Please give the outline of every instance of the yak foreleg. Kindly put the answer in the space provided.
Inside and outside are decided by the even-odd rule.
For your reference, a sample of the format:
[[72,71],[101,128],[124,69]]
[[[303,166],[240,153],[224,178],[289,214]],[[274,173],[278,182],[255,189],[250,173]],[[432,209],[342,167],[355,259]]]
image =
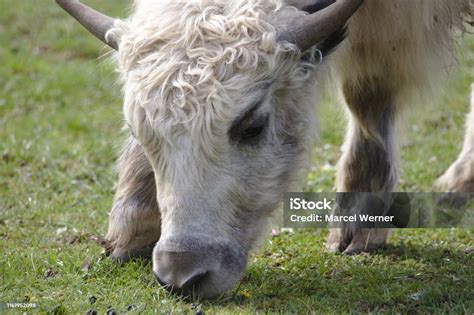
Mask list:
[[[394,95],[391,89],[384,85],[382,79],[372,78],[355,82],[346,81],[343,85],[343,92],[350,114],[350,123],[343,148],[344,153],[338,164],[336,188],[338,192],[352,192],[349,196],[351,206],[343,211],[347,214],[363,214],[372,206],[365,201],[356,193],[363,192],[386,194],[393,191],[398,178],[398,146],[394,129],[396,116]],[[384,245],[389,233],[389,229],[364,228],[350,223],[338,228],[332,228],[326,244],[328,251],[342,251],[347,254],[374,250]],[[335,208],[335,213],[341,210]]]
[[150,257],[155,244],[160,237],[160,214],[156,199],[156,191],[154,173],[150,164],[140,144],[132,137],[127,143],[120,158],[118,163],[119,179],[112,209],[110,214],[108,232],[106,238],[110,246],[110,253],[112,258],[121,261],[125,261],[133,257]]

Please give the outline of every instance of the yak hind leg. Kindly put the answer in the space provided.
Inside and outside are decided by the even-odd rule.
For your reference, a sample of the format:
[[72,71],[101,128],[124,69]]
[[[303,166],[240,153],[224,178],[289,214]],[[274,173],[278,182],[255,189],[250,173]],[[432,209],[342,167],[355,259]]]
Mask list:
[[119,179],[112,209],[110,214],[108,232],[106,238],[109,245],[108,251],[112,259],[122,262],[137,257],[151,257],[152,251],[154,246],[160,237],[161,229],[161,225],[160,214],[156,199],[156,191],[154,173],[150,164],[140,144],[132,137],[127,143],[118,162]]
[[[343,85],[343,92],[350,114],[350,122],[343,150],[343,154],[337,166],[337,177],[336,188],[338,192],[347,192],[350,204],[345,210],[334,209],[335,214],[339,211],[352,215],[367,214],[365,209],[373,208],[373,199],[364,197],[364,193],[373,193],[385,196],[389,195],[393,190],[398,178],[398,146],[395,136],[395,117],[394,98],[391,89],[383,85],[383,80],[375,78],[369,78],[356,82],[346,81]],[[326,244],[327,250],[331,252],[341,251],[345,254],[373,251],[384,246],[388,237],[390,230],[385,228],[369,228],[359,224],[345,223],[331,228]],[[380,213],[384,212],[385,202],[376,205],[375,212]]]
[[[461,194],[449,194],[455,192],[474,192],[474,83],[471,87],[470,112],[467,117],[466,124],[466,131],[462,150],[458,158],[434,184],[436,188],[447,192],[441,199],[440,201],[453,203],[454,204],[461,204],[465,203],[465,195]],[[456,200],[460,198],[463,200]]]

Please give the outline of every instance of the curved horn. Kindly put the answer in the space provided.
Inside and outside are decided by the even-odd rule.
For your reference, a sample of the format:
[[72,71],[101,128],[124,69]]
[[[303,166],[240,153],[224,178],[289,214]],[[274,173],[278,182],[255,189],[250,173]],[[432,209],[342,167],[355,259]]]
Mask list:
[[338,0],[333,4],[322,10],[295,20],[290,22],[292,24],[279,35],[279,40],[285,40],[294,43],[303,51],[307,50],[333,33],[344,26],[347,21],[357,10],[363,2],[363,0]]
[[118,42],[116,38],[110,38],[107,40],[105,35],[114,25],[115,19],[105,15],[83,4],[77,0],[56,0],[56,3],[60,6],[73,17],[91,33],[96,37],[109,46],[114,49],[118,51]]

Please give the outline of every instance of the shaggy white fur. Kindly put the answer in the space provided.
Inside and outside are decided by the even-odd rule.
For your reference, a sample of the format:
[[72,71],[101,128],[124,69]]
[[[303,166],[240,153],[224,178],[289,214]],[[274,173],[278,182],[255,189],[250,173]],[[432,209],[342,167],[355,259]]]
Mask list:
[[[122,76],[125,98],[125,117],[140,140],[145,143],[159,139],[173,144],[177,134],[187,131],[199,142],[210,142],[202,148],[214,148],[223,147],[210,143],[218,138],[212,134],[226,132],[231,121],[242,108],[240,100],[258,82],[269,80],[278,76],[284,76],[293,84],[307,80],[309,63],[300,62],[300,53],[294,45],[276,42],[277,31],[268,19],[269,13],[281,10],[282,0],[260,0],[216,1],[198,0],[184,1],[142,0],[136,2],[134,14],[127,20],[118,22],[112,32],[120,38],[119,57],[119,69]],[[210,156],[216,155],[209,151]]]
[[[350,20],[348,27],[348,38],[340,46],[331,58],[333,73],[339,83],[350,81],[357,85],[368,80],[383,81],[384,86],[396,92],[396,105],[399,112],[405,107],[412,105],[415,97],[432,97],[436,91],[441,78],[456,66],[456,42],[455,38],[457,30],[465,31],[465,21],[474,15],[474,0],[399,0],[395,1],[379,0],[367,0]],[[368,136],[374,136],[367,121],[358,121]]]

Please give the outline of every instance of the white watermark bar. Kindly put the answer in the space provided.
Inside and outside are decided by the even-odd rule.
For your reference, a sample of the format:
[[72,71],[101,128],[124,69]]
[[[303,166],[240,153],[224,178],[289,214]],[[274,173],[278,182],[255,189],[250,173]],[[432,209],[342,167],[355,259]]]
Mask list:
[[0,310],[13,309],[35,309],[39,307],[40,306],[36,303],[30,302],[6,302],[4,303],[0,303]]
[[423,192],[394,192],[378,193],[360,192],[338,193],[331,192],[313,193],[294,192],[284,194],[283,207],[283,227],[300,228],[325,228],[329,227],[340,228],[445,228],[453,227],[470,228],[474,227],[474,193],[445,193]]

